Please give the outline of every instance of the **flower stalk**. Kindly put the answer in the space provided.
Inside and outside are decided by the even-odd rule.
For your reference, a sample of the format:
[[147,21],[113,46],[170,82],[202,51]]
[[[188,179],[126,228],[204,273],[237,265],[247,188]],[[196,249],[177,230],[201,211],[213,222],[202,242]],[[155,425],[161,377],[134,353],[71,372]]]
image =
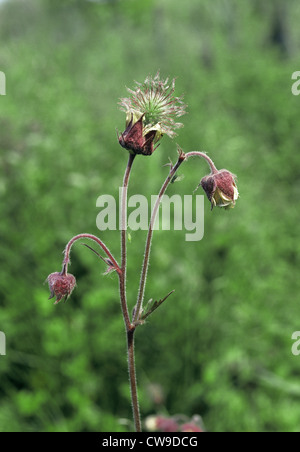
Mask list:
[[129,378],[133,415],[136,432],[141,432],[141,422],[138,398],[135,363],[134,342],[134,338],[135,326],[131,324],[128,311],[128,307],[126,293],[126,274],[127,252],[127,195],[128,187],[132,165],[136,154],[129,153],[129,157],[123,180],[121,203],[121,273],[119,279],[119,283],[121,307],[127,335],[127,354]]
[[70,262],[70,255],[71,249],[74,243],[79,240],[84,239],[86,238],[95,242],[100,246],[107,256],[111,262],[118,274],[120,275],[122,271],[117,262],[107,247],[102,240],[95,236],[91,234],[87,233],[82,233],[73,237],[68,243],[64,251],[63,269],[62,272],[66,273],[68,269],[68,266]]
[[135,157],[134,153],[129,155],[128,161],[124,176],[123,182],[121,204],[121,271],[119,279],[119,285],[120,295],[121,307],[126,329],[127,332],[131,330],[132,328],[131,322],[129,317],[127,301],[126,294],[126,272],[127,250],[127,197],[128,185],[133,162]]
[[175,165],[171,167],[170,171],[160,190],[153,209],[150,222],[147,236],[144,256],[138,294],[137,303],[135,309],[135,314],[133,322],[135,324],[137,323],[141,314],[142,305],[144,296],[146,280],[149,264],[151,245],[153,234],[153,230],[157,216],[158,209],[164,195],[169,185],[172,180],[178,169],[185,159],[185,155],[180,151],[178,159]]

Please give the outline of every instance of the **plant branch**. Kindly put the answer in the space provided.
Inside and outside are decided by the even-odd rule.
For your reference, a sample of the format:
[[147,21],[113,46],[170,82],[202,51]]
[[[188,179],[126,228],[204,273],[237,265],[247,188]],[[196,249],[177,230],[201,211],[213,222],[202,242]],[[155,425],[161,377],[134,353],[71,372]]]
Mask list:
[[211,171],[212,174],[216,174],[218,171],[213,162],[207,155],[206,153],[198,151],[192,151],[185,154],[185,159],[187,160],[191,157],[197,157],[204,158],[208,163],[210,167]]
[[122,312],[127,334],[127,353],[129,377],[131,397],[134,422],[136,431],[141,433],[141,423],[138,399],[136,373],[135,366],[134,343],[134,338],[135,326],[131,322],[129,317],[126,293],[126,274],[127,252],[126,248],[127,240],[126,231],[127,233],[127,197],[128,185],[133,162],[135,157],[135,154],[129,154],[128,162],[124,176],[123,182],[121,202],[121,273],[119,277],[120,297]]
[[86,233],[82,233],[75,236],[69,241],[64,251],[64,256],[62,274],[66,274],[67,272],[68,266],[70,262],[70,255],[71,249],[73,245],[77,240],[84,239],[86,238],[94,241],[101,247],[108,257],[116,270],[120,278],[121,273],[121,269],[113,256],[109,250],[103,242],[97,237],[91,234]]
[[145,251],[143,264],[139,287],[138,297],[135,312],[133,323],[137,322],[139,318],[143,300],[147,275],[149,263],[151,244],[153,233],[153,228],[155,224],[156,219],[159,206],[162,200],[163,196],[179,167],[185,159],[185,155],[181,150],[178,159],[175,165],[171,167],[169,174],[166,179],[162,186],[158,196],[155,203],[151,217],[148,233],[146,241]]
[[135,154],[129,154],[128,164],[127,165],[124,176],[122,189],[121,208],[121,272],[119,276],[119,283],[120,295],[121,307],[124,320],[127,332],[132,329],[131,321],[129,317],[127,301],[126,294],[126,263],[127,259],[126,246],[127,236],[126,238],[127,224],[127,193],[129,180],[133,162],[135,157]]
[[177,171],[179,167],[183,162],[191,157],[197,157],[204,158],[210,166],[211,172],[213,174],[217,173],[218,171],[213,162],[204,152],[197,151],[193,151],[185,154],[179,147],[179,156],[177,161],[174,167],[171,163],[171,169],[169,174],[162,186],[153,209],[146,242],[144,258],[141,275],[138,296],[133,323],[137,324],[141,312],[144,295],[150,256],[151,245],[153,233],[153,229],[156,219],[159,206],[166,191],[169,185]]
[[128,365],[130,385],[133,415],[136,432],[142,432],[139,406],[137,388],[137,384],[135,366],[134,341],[134,336],[135,328],[127,332],[127,339],[128,361]]

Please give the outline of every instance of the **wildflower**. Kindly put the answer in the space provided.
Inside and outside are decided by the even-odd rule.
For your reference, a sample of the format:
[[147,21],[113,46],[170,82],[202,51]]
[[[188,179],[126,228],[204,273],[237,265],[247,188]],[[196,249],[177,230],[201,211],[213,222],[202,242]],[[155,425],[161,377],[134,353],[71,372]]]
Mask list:
[[58,304],[63,298],[65,302],[68,299],[76,285],[76,281],[75,277],[71,274],[55,272],[49,275],[47,279],[49,285],[50,293],[49,299],[56,297],[56,300],[54,304]]
[[126,129],[119,137],[119,143],[126,149],[135,154],[151,155],[155,150],[154,146],[158,143],[165,133],[172,138],[176,135],[175,130],[183,126],[183,124],[175,122],[174,117],[179,117],[185,114],[186,105],[182,102],[182,97],[174,97],[175,85],[175,78],[169,85],[169,79],[161,80],[159,71],[154,78],[148,76],[143,84],[136,82],[134,90],[128,89],[130,97],[120,99],[121,110],[126,113]]
[[208,198],[211,203],[211,209],[215,206],[229,208],[233,208],[235,205],[235,203],[239,196],[238,190],[235,181],[235,176],[227,170],[223,169],[202,178],[200,183],[206,194]]

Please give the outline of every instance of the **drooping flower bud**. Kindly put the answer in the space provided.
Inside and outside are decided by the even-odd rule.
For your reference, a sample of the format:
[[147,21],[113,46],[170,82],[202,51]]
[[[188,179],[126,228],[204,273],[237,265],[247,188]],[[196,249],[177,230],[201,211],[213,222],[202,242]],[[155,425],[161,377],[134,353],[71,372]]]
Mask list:
[[239,195],[235,181],[235,176],[230,172],[224,169],[222,169],[203,178],[200,183],[206,194],[208,198],[211,203],[211,209],[215,206],[227,208],[233,208],[237,199],[238,199]]
[[182,102],[182,98],[172,96],[175,89],[175,79],[169,84],[168,79],[164,80],[160,80],[160,76],[158,72],[155,77],[147,77],[143,84],[136,82],[135,90],[128,89],[130,97],[120,99],[121,110],[126,112],[126,129],[119,137],[119,141],[120,145],[134,154],[151,155],[155,150],[154,146],[162,137],[164,133],[172,137],[176,136],[175,129],[182,127],[182,123],[176,123],[173,118],[181,116],[185,113],[186,105]]
[[50,293],[49,300],[56,296],[56,300],[54,304],[59,303],[63,298],[65,302],[71,294],[76,285],[76,279],[72,274],[55,272],[49,275],[47,279],[49,285]]

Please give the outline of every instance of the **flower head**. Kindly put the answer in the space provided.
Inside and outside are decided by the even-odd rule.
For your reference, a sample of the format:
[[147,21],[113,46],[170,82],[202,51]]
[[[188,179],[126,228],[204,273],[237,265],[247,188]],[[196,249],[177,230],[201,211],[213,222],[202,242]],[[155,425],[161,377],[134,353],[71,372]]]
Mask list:
[[127,88],[131,96],[127,98],[122,98],[120,102],[121,110],[126,113],[126,130],[119,138],[120,145],[136,154],[151,155],[155,149],[153,147],[161,138],[165,133],[172,138],[176,135],[175,129],[181,128],[183,124],[175,122],[174,117],[179,117],[185,114],[186,105],[182,102],[182,97],[174,97],[175,85],[175,78],[170,84],[168,79],[161,81],[159,71],[154,78],[148,76],[143,84],[136,82],[135,89],[133,90]]
[[222,169],[203,178],[200,183],[206,194],[211,204],[212,210],[214,206],[228,208],[233,208],[237,199],[238,199],[239,195],[235,181],[236,176],[224,169]]
[[49,285],[50,293],[49,299],[56,297],[56,300],[54,304],[58,303],[63,299],[66,301],[71,294],[73,290],[76,285],[76,281],[75,277],[71,274],[55,272],[49,275],[47,279]]

